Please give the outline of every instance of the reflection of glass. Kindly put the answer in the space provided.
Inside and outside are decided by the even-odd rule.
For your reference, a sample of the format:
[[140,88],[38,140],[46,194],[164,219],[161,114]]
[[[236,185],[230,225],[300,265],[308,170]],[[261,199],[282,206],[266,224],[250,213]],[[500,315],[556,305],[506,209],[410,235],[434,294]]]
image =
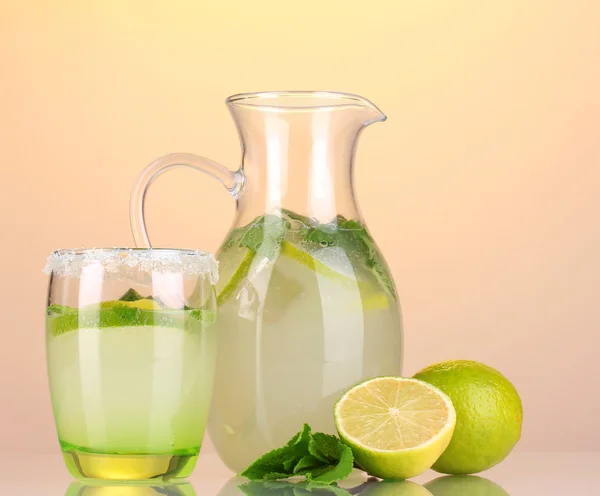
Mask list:
[[132,194],[132,227],[137,246],[150,246],[143,218],[143,203],[147,187],[163,172],[178,166],[189,167],[211,175],[224,185],[237,201],[236,220],[218,254],[220,264],[218,337],[219,341],[215,388],[209,424],[210,436],[224,462],[237,473],[263,453],[284,444],[307,422],[317,431],[336,433],[331,411],[344,390],[369,377],[401,374],[402,350],[402,324],[394,283],[386,264],[362,218],[356,202],[353,181],[354,156],[359,135],[369,125],[386,119],[376,106],[364,98],[350,94],[302,91],[246,94],[229,97],[226,103],[235,121],[242,143],[242,166],[236,173],[210,160],[191,154],[173,154],[158,159],[144,170]]
[[98,484],[91,484],[77,482],[70,484],[64,496],[196,496],[196,492],[191,484],[187,483],[163,485],[119,485],[113,483],[109,485],[100,483]]
[[485,478],[477,476],[443,476],[428,482],[425,486],[433,496],[509,496],[509,494],[499,485]]
[[212,323],[215,318],[215,300],[213,288],[216,264],[211,255],[193,251],[159,250],[98,249],[81,251],[61,250],[49,256],[46,271],[51,274],[47,315],[47,360],[52,401],[59,440],[67,466],[73,477],[118,480],[138,480],[188,476],[194,468],[204,433],[209,407],[216,345]]

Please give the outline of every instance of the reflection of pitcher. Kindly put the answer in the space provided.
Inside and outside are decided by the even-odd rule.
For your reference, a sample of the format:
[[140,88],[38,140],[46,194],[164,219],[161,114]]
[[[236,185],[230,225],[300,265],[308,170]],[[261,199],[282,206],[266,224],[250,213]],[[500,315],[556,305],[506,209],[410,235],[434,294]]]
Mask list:
[[143,199],[149,185],[160,173],[175,166],[186,166],[207,173],[222,182],[238,202],[235,223],[219,251],[220,277],[218,289],[219,358],[209,430],[218,452],[227,465],[237,472],[263,452],[283,444],[308,421],[316,431],[334,432],[332,413],[334,403],[345,389],[369,377],[400,374],[402,353],[402,324],[394,283],[379,251],[364,224],[355,201],[353,185],[353,164],[358,135],[366,126],[386,119],[380,110],[366,99],[348,94],[316,92],[281,92],[237,95],[226,100],[237,126],[242,144],[242,165],[236,173],[207,159],[189,154],[173,154],[158,159],[144,170],[133,192],[131,207],[133,234],[138,245],[149,245],[143,215]]

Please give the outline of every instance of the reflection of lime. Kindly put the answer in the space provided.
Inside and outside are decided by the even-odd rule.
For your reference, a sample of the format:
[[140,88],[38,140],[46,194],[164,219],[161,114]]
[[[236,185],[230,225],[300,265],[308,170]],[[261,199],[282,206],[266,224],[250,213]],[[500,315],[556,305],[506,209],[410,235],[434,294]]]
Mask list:
[[487,479],[476,476],[444,476],[428,482],[425,486],[433,496],[510,496],[502,487]]
[[357,463],[370,474],[377,477],[391,479],[404,479],[416,476],[430,468],[447,446],[454,430],[455,420],[455,411],[449,398],[439,390],[426,383],[413,379],[390,377],[382,377],[368,380],[354,387],[344,394],[334,408],[334,416],[337,429],[341,439],[352,448]]
[[467,474],[480,472],[486,470],[500,462],[508,455],[520,438],[522,422],[522,405],[518,394],[513,385],[499,372],[478,362],[463,360],[454,360],[433,365],[418,372],[415,377],[438,387],[450,397],[456,410],[457,419],[455,433],[449,446],[432,468],[438,472],[452,474]]
[[367,484],[366,488],[360,492],[360,496],[432,496],[430,492],[422,486],[410,481],[382,481]]

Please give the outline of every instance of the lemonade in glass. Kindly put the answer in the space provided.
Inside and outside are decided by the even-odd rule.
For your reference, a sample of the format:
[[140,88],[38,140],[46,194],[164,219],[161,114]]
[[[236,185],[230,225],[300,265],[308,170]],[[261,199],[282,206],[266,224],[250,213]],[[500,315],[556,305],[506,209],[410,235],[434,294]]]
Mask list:
[[196,251],[155,249],[151,250],[102,249],[81,251],[61,250],[49,256],[47,270],[51,275],[47,319],[47,358],[51,395],[60,445],[69,471],[78,478],[122,480],[166,479],[188,476],[194,468],[205,430],[212,388],[215,356],[215,298],[212,284],[216,281],[216,263],[212,255]]

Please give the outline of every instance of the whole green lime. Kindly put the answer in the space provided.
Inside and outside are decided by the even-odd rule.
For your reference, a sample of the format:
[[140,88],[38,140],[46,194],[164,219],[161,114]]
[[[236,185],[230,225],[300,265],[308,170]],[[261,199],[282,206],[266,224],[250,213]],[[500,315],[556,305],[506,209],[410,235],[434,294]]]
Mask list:
[[479,362],[466,360],[453,360],[432,365],[418,372],[414,377],[434,385],[450,397],[456,412],[456,427],[449,445],[432,468],[440,473],[451,474],[471,474],[486,470],[505,459],[519,440],[521,434],[523,413],[521,400],[516,390],[509,380],[498,371]]

